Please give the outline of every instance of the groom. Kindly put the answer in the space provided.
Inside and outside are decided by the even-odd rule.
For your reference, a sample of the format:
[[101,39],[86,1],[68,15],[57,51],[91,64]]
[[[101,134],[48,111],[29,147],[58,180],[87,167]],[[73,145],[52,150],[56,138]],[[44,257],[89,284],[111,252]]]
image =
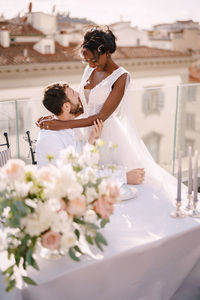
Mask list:
[[[67,129],[56,131],[48,130],[48,127],[47,130],[42,129],[39,134],[37,141],[36,149],[37,161],[39,167],[46,166],[49,162],[46,155],[52,154],[54,158],[53,163],[55,163],[55,159],[57,159],[61,150],[73,145],[77,152],[81,152],[82,147],[87,141],[83,140],[80,129]],[[47,110],[54,114],[54,118],[64,121],[71,120],[75,119],[75,117],[83,112],[83,110],[79,96],[79,94],[71,88],[69,86],[66,82],[56,82],[58,83],[53,83],[47,86],[44,92],[43,104]],[[122,170],[122,175],[124,183],[133,184],[141,184],[144,179],[144,169],[135,169],[126,173]],[[92,144],[96,139],[100,136],[103,125],[102,121],[98,121],[94,123],[88,142]]]

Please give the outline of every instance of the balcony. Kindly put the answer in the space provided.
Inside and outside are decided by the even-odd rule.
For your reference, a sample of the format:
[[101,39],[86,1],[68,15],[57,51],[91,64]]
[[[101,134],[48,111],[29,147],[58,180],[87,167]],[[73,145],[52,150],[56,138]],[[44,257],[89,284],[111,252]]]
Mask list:
[[[131,89],[132,108],[132,114],[138,130],[146,145],[156,162],[172,174],[176,175],[177,167],[177,157],[179,152],[182,151],[183,161],[183,177],[187,178],[188,160],[187,154],[188,146],[192,146],[193,152],[196,150],[200,151],[200,120],[199,116],[200,108],[200,84],[188,84],[183,85],[163,87],[139,89]],[[31,162],[28,143],[24,140],[25,132],[29,129],[32,139],[37,139],[38,132],[39,130],[35,124],[37,118],[49,112],[42,106],[41,96],[31,98],[0,101],[0,133],[8,132],[11,148],[12,157],[20,158],[29,163]],[[2,141],[3,136],[2,134],[0,142]]]

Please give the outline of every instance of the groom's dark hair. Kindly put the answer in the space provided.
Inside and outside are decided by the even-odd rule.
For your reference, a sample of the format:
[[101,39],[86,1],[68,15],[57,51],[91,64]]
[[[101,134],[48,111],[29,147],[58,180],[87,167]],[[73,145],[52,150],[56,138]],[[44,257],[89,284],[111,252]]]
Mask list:
[[45,88],[43,100],[43,104],[47,110],[48,110],[54,114],[56,115],[60,115],[63,112],[62,109],[63,104],[70,101],[67,97],[65,91],[68,86],[69,88],[69,85],[65,82],[57,82],[49,85]]

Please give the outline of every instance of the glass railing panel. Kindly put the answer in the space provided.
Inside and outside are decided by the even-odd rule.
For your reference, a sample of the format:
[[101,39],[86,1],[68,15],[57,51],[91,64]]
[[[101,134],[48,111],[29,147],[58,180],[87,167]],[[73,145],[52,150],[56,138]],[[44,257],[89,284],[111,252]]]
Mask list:
[[148,88],[144,89],[138,90],[131,89],[132,115],[139,133],[155,161],[169,172],[172,173],[173,169],[174,138],[175,118],[176,114],[176,110],[177,86],[171,86],[169,87]]
[[[39,132],[39,128],[37,127],[35,123],[39,117],[40,117],[44,115],[51,114],[43,107],[41,99],[35,98],[30,98],[28,101],[26,100],[17,101],[18,114],[19,118],[19,127],[20,129],[19,134],[19,138],[20,158],[22,159],[28,163],[31,163],[31,158],[29,146],[27,139],[26,131],[30,131],[31,140],[36,141]],[[35,142],[34,145],[32,146],[35,146]]]
[[[176,157],[178,157],[178,154],[181,150],[182,154],[182,160],[183,176],[185,180],[189,174],[187,174],[188,168],[188,146],[192,146],[193,156],[196,149],[197,150],[200,155],[200,117],[199,118],[200,109],[200,84],[191,84],[189,85],[183,85],[179,86],[178,110],[177,125],[176,151]],[[200,156],[199,154],[199,168],[200,166]]]
[[[0,102],[0,144],[1,144],[5,143],[5,139],[3,133],[6,132],[8,133],[9,142],[11,146],[11,153],[12,157],[19,157],[19,151],[18,137],[17,122],[18,118],[16,108],[16,101],[2,101],[4,102]],[[0,151],[5,149],[5,147],[1,147]]]
[[[177,167],[176,163],[179,150],[183,151],[184,176],[187,176],[187,150],[189,145],[200,152],[200,119],[197,114],[200,110],[200,84],[196,85],[172,86],[165,87],[138,89],[131,88],[131,93],[132,115],[139,133],[151,154],[157,163],[171,173],[177,173]],[[11,146],[12,156],[21,158],[30,164],[31,160],[29,153],[29,145],[24,139],[26,131],[30,131],[32,140],[36,140],[40,129],[34,124],[38,118],[43,115],[49,114],[42,104],[42,97],[37,96],[24,100],[8,101],[0,102],[0,123],[1,133],[8,131]]]

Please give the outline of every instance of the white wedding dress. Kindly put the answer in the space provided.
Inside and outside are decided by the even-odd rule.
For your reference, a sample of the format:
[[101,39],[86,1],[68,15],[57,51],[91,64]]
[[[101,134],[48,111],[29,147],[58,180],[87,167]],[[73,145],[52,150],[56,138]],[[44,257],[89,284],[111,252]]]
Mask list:
[[[104,148],[101,155],[102,164],[114,164],[126,167],[129,170],[135,168],[145,168],[146,171],[145,182],[149,185],[153,186],[157,189],[166,189],[170,194],[173,193],[173,198],[176,187],[176,179],[159,166],[154,161],[139,135],[135,126],[130,107],[130,101],[134,101],[130,95],[130,74],[122,67],[120,67],[94,87],[94,88],[90,90],[84,89],[94,69],[87,66],[83,75],[80,86],[80,96],[84,109],[84,113],[83,118],[86,118],[92,115],[99,113],[111,91],[114,83],[122,74],[127,73],[127,81],[124,95],[118,107],[108,119],[104,123],[102,134],[101,138],[108,143],[111,142],[118,145],[114,152]],[[90,128],[86,128],[84,132],[89,132]]]

